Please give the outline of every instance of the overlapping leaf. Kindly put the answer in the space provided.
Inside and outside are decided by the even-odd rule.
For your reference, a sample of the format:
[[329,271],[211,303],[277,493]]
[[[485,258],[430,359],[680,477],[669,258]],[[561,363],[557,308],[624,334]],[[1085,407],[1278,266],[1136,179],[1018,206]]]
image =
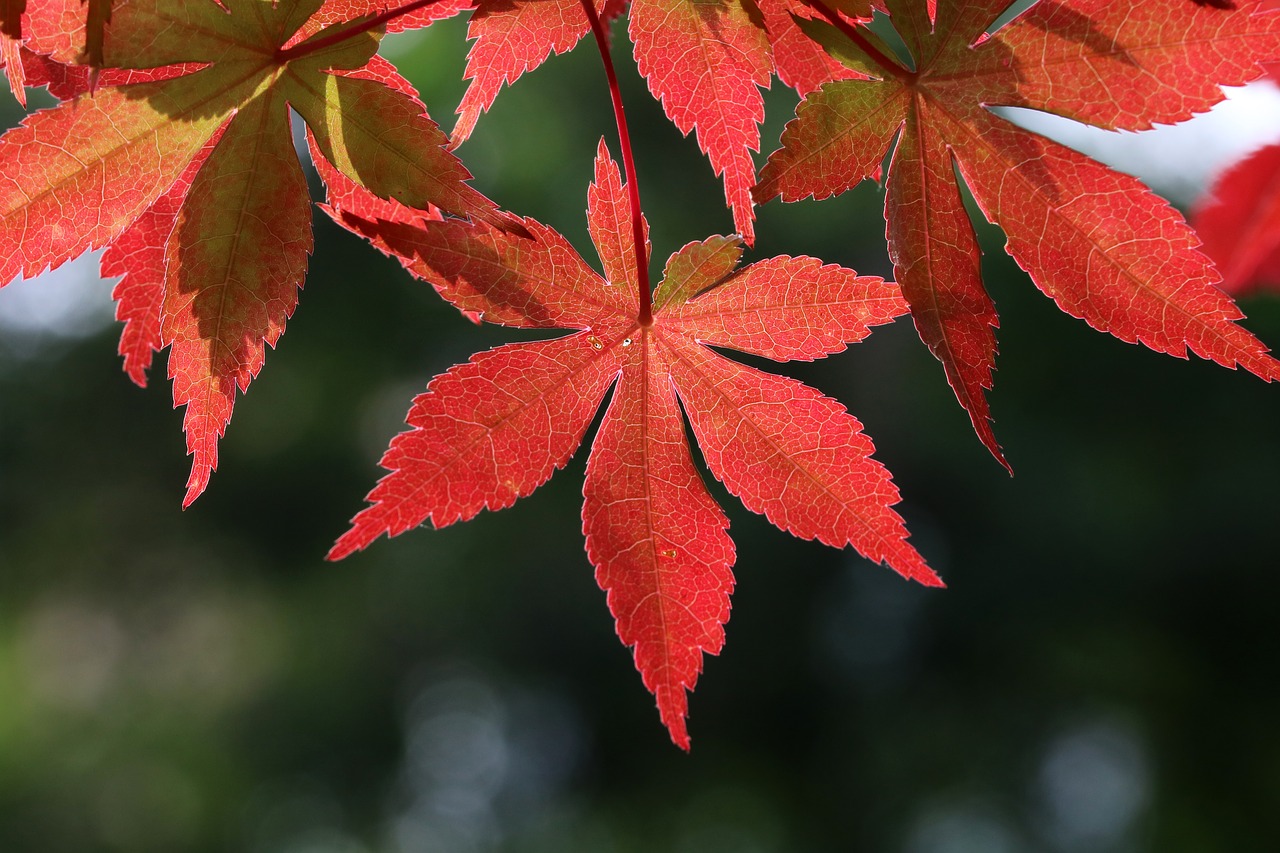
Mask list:
[[1043,0],[989,37],[986,30],[1009,5],[1008,0],[939,0],[934,21],[921,3],[893,0],[887,6],[915,64],[906,68],[870,32],[846,25],[808,28],[837,56],[857,70],[874,70],[876,79],[830,82],[806,98],[760,176],[756,200],[832,196],[877,173],[892,144],[886,204],[890,253],[921,337],[940,361],[985,446],[1002,462],[984,393],[991,385],[995,354],[995,310],[981,283],[978,246],[961,201],[961,179],[986,217],[1006,231],[1008,252],[1062,309],[1119,338],[1184,358],[1188,350],[1229,367],[1238,365],[1268,380],[1280,377],[1280,366],[1254,337],[1234,322],[1243,315],[1217,287],[1222,279],[1179,214],[1138,182],[1040,136],[1022,130],[989,111],[992,106],[1032,107],[1105,128],[1135,130],[1183,120],[1221,100],[1221,85],[1238,85],[1261,74],[1260,62],[1280,56],[1280,17],[1273,2],[1240,2],[1231,11],[1189,3],[1116,3],[1105,0]]
[[693,466],[680,413],[683,407],[711,472],[750,509],[798,536],[854,549],[910,578],[933,586],[941,583],[908,542],[902,521],[891,508],[899,496],[858,423],[841,405],[793,379],[769,375],[729,360],[706,345],[726,347],[778,360],[815,359],[841,350],[907,309],[894,285],[810,258],[777,257],[736,270],[742,249],[737,238],[716,237],[687,245],[669,258],[650,326],[638,322],[638,281],[625,188],[602,143],[589,196],[589,225],[608,278],[593,272],[560,235],[527,219],[528,239],[481,224],[370,219],[339,210],[339,220],[393,255],[466,314],[505,326],[576,329],[563,338],[498,347],[436,377],[410,408],[407,431],[394,439],[381,464],[389,470],[329,555],[334,559],[429,521],[438,528],[507,506],[540,486],[572,456],[610,386],[613,394],[587,464],[583,518],[586,549],[618,627],[674,741],[687,749],[687,695],[701,671],[702,654],[719,652],[729,609],[734,551],[723,516]]
[[[694,132],[716,175],[723,176],[727,201],[733,213],[735,226],[750,244],[754,239],[751,187],[756,177],[751,152],[760,150],[759,127],[765,112],[760,88],[767,87],[775,70],[786,84],[805,92],[828,80],[857,76],[833,60],[801,32],[792,17],[812,15],[808,5],[796,0],[631,0],[628,15],[637,64],[653,95],[662,101],[666,114],[685,135]],[[466,77],[472,81],[459,106],[459,119],[451,138],[456,146],[469,137],[481,113],[491,106],[501,88],[542,63],[550,55],[568,52],[590,29],[580,0],[479,0],[468,32],[475,41],[468,59]],[[626,0],[596,0],[596,9],[606,21],[624,11]],[[841,7],[849,15],[870,15],[873,3],[856,0]]]
[[1280,145],[1268,145],[1236,163],[1218,178],[1193,216],[1193,223],[1204,244],[1205,251],[1217,263],[1223,274],[1223,288],[1234,294],[1247,293],[1264,287],[1275,288],[1280,286]]
[[[1233,294],[1249,293],[1262,288],[1280,289],[1280,144],[1273,143],[1254,152],[1228,167],[1205,193],[1193,214],[1192,221],[1204,244],[1204,250],[1222,270],[1224,289]],[[1272,82],[1280,81],[1280,70],[1272,67],[1270,77]]]
[[114,0],[36,0],[36,2],[22,3],[25,9],[21,36],[35,52],[48,56],[63,64],[82,64],[97,68],[105,64],[104,49],[106,28],[111,20]]
[[[562,54],[573,48],[589,28],[581,0],[480,0],[469,23],[469,36],[476,41],[468,55],[464,76],[471,82],[458,107],[458,120],[451,134],[454,146],[469,138],[481,113],[491,106],[502,86],[511,84],[525,72],[537,67],[552,54]],[[605,0],[598,10],[603,20],[610,20],[622,12],[625,0]]]
[[[399,76],[384,62],[373,75],[362,72],[374,57],[379,33],[340,20],[321,29],[312,20],[318,9],[336,20],[335,4],[314,0],[190,0],[132,0],[113,9],[102,47],[105,65],[97,91],[35,114],[0,140],[0,284],[58,265],[90,248],[109,246],[103,272],[124,277],[117,290],[126,327],[121,345],[129,375],[141,383],[152,351],[168,346],[175,405],[184,405],[188,452],[194,456],[185,504],[200,495],[217,463],[217,443],[230,417],[237,389],[243,392],[264,364],[264,344],[275,345],[296,304],[312,244],[307,187],[293,147],[288,114],[290,106],[304,119],[325,159],[366,195],[504,224],[510,220],[465,182],[471,178],[414,96],[392,83]],[[75,61],[91,38],[78,0],[59,0],[28,9],[27,43],[59,62]],[[88,88],[88,74],[51,63],[47,68],[51,89],[67,98]]]
[[[22,46],[30,35],[38,32],[40,43],[37,48],[48,54],[57,53],[58,57],[49,62],[80,62],[96,67],[101,65],[104,28],[110,18],[111,0],[46,0],[33,4],[29,12],[27,0],[0,0],[0,66],[4,69],[11,91],[22,106],[26,107],[27,64],[40,61]],[[45,81],[36,76],[33,85],[44,85]]]

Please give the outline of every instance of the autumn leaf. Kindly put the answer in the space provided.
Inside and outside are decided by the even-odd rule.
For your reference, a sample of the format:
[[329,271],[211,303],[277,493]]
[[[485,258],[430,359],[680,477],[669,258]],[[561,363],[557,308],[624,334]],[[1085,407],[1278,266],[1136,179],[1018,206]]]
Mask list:
[[[1227,168],[1204,194],[1193,213],[1192,222],[1204,244],[1204,251],[1217,263],[1223,274],[1222,288],[1233,294],[1249,293],[1264,287],[1280,287],[1280,144],[1272,144],[1259,149]],[[1277,72],[1273,69],[1271,79],[1277,79]]]
[[[481,113],[491,106],[502,86],[511,84],[524,73],[537,67],[552,54],[562,54],[572,49],[590,29],[580,0],[479,0],[468,25],[468,36],[475,41],[468,54],[464,76],[470,83],[457,109],[458,119],[450,135],[455,147],[470,136]],[[596,5],[603,21],[610,21],[624,10],[624,0],[606,0]]]
[[[797,22],[813,18],[817,14],[806,0],[766,0],[757,6],[770,42],[776,74],[782,83],[804,96],[828,81],[860,78],[864,75],[849,68],[833,58],[814,40],[805,33]],[[848,0],[843,3],[833,4],[846,19],[851,21],[870,20],[874,10],[883,4]]]
[[[73,98],[56,108],[35,113],[0,140],[0,284],[58,265],[88,249],[110,246],[103,259],[104,274],[125,276],[116,288],[125,329],[120,346],[128,374],[141,384],[153,350],[168,347],[175,406],[185,406],[184,427],[193,461],[184,507],[202,493],[217,463],[217,444],[230,418],[237,390],[243,392],[264,365],[265,345],[275,345],[296,305],[312,246],[310,206],[305,178],[292,145],[289,108],[304,119],[324,159],[368,195],[426,209],[430,206],[504,226],[512,221],[466,182],[471,175],[446,149],[447,140],[413,95],[389,84],[396,72],[375,57],[380,34],[367,28],[369,18],[317,28],[310,21],[322,0],[228,0],[224,3],[135,0],[115,7],[105,30],[103,72],[96,92],[87,95],[88,71],[56,65],[71,60],[86,36],[78,0],[58,0],[31,11],[27,43],[57,61],[47,68],[51,89]],[[374,62],[376,79],[362,72]]]
[[1265,285],[1275,286],[1280,283],[1280,145],[1270,145],[1259,150],[1230,168],[1219,177],[1193,216],[1193,223],[1203,241],[1206,253],[1215,260],[1223,274],[1223,288],[1231,293],[1242,294],[1256,290]]
[[1280,365],[1252,335],[1235,323],[1243,314],[1218,288],[1221,277],[1180,215],[1136,180],[1004,120],[990,106],[1030,107],[1109,129],[1139,130],[1186,119],[1222,99],[1221,85],[1239,85],[1261,74],[1260,63],[1280,53],[1280,16],[1268,2],[1243,2],[1231,11],[1188,3],[1116,3],[1105,0],[1042,0],[993,34],[986,34],[1009,0],[943,0],[932,23],[921,3],[890,0],[891,18],[913,61],[904,66],[868,31],[831,18],[835,26],[806,25],[842,61],[876,79],[829,82],[806,98],[762,172],[755,199],[826,197],[876,175],[890,148],[886,206],[890,254],[921,338],[939,360],[984,445],[1007,467],[991,427],[985,392],[991,387],[996,351],[996,311],[981,282],[979,247],[962,202],[962,186],[969,189],[985,217],[1005,230],[1008,253],[1063,310],[1123,340],[1183,358],[1190,351],[1228,367],[1241,366],[1267,380],[1280,378]]
[[[112,0],[45,0],[35,5],[29,15],[25,15],[26,1],[0,0],[0,17],[6,8],[11,9],[12,18],[4,17],[0,22],[0,67],[4,68],[12,92],[22,106],[26,107],[25,86],[48,86],[56,98],[65,99],[92,88],[103,61],[102,49],[106,23],[111,19]],[[116,74],[113,83],[133,82]],[[34,26],[23,25],[25,19]]]
[[23,37],[29,48],[62,64],[81,64],[99,68],[105,64],[104,47],[106,28],[111,19],[114,0],[38,0],[27,4]]
[[601,142],[587,220],[607,277],[601,279],[555,231],[527,219],[528,239],[482,224],[372,220],[340,211],[340,221],[395,257],[470,317],[512,327],[577,330],[568,336],[490,349],[435,378],[409,409],[408,431],[395,438],[380,464],[389,470],[328,556],[339,560],[384,534],[394,536],[429,521],[437,528],[505,507],[536,489],[571,458],[605,396],[614,389],[587,464],[582,519],[588,554],[618,627],[675,743],[688,749],[686,692],[697,682],[704,653],[719,653],[729,612],[734,547],[726,532],[728,522],[694,469],[680,412],[686,415],[710,471],[751,510],[797,536],[855,550],[924,585],[942,585],[908,541],[901,518],[890,508],[900,498],[885,468],[871,458],[872,444],[843,406],[795,380],[760,372],[721,356],[709,346],[725,347],[780,361],[817,359],[841,350],[907,309],[894,285],[807,257],[777,257],[737,269],[742,250],[738,238],[717,237],[689,244],[671,256],[655,296],[652,324],[639,323],[639,278],[630,234],[631,210],[618,170]]
[[[792,17],[813,14],[801,0],[639,0],[631,0],[627,19],[638,68],[669,118],[686,137],[692,131],[718,177],[722,175],[735,226],[750,245],[754,240],[752,187],[756,168],[750,153],[760,148],[759,126],[765,114],[761,88],[767,88],[775,69],[785,83],[805,93],[825,81],[858,76],[832,59],[802,33]],[[471,82],[458,108],[459,118],[451,137],[455,147],[470,137],[481,113],[490,108],[501,88],[538,66],[551,55],[568,52],[590,29],[580,0],[479,0],[468,29],[473,40],[465,75]],[[624,0],[596,0],[597,12],[606,22],[623,13]],[[870,16],[871,2],[848,2],[846,14]]]

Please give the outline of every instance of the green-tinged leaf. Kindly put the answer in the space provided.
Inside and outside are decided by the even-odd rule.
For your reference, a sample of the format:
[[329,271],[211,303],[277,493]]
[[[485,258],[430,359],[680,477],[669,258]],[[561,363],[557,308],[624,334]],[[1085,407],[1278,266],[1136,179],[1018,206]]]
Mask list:
[[472,177],[460,161],[447,151],[448,137],[429,119],[415,100],[378,82],[341,74],[321,73],[301,74],[289,73],[284,78],[282,89],[291,104],[306,121],[326,159],[353,180],[380,197],[394,199],[410,207],[425,209],[430,203],[452,212],[464,212],[501,226],[509,221],[499,213],[495,205],[465,183]]
[[170,347],[169,374],[174,381],[174,404],[187,406],[184,419],[189,454],[194,456],[184,507],[200,495],[217,465],[217,442],[226,429],[237,389],[244,392],[265,361],[264,344],[275,345],[296,305],[312,243],[306,181],[293,149],[284,100],[277,94],[260,97],[243,106],[196,177],[180,211],[167,247],[166,284],[161,326],[162,344]]
[[664,271],[663,280],[654,293],[654,308],[676,307],[718,283],[734,270],[741,258],[743,251],[740,236],[714,236],[700,242],[690,243],[678,251],[669,258]]
[[[289,104],[308,121],[324,156],[351,181],[345,193],[472,217],[521,230],[522,226],[465,183],[471,175],[445,148],[445,138],[389,63],[375,57],[381,31],[330,13],[323,27],[308,24],[323,0],[133,0],[117,3],[52,0],[32,10],[29,42],[49,56],[39,68],[66,103],[30,117],[0,141],[0,284],[56,266],[90,248],[108,246],[140,221],[144,223],[103,263],[132,282],[122,288],[122,315],[129,320],[121,346],[130,375],[139,382],[156,342],[169,347],[176,404],[185,406],[188,449],[195,457],[185,504],[199,496],[217,462],[216,443],[226,429],[237,389],[243,391],[262,367],[265,345],[277,342],[303,283],[311,237],[309,195],[290,139]],[[107,64],[98,78],[72,66],[84,45]],[[214,152],[193,176],[185,172],[196,153],[225,128]],[[191,185],[176,218],[171,208]],[[153,251],[162,243],[168,246],[162,262]],[[162,297],[150,288],[162,279]]]
[[0,283],[7,283],[18,275],[28,277],[112,241],[176,180],[192,157],[232,112],[238,102],[260,88],[262,75],[244,77],[223,88],[210,69],[170,82],[106,89],[91,97],[81,97],[58,108],[36,112],[0,139]]

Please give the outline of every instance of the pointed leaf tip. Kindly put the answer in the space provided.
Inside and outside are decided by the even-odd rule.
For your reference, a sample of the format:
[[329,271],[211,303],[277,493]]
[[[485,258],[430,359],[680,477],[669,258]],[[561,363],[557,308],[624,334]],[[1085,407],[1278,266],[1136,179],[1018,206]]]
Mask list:
[[582,516],[587,552],[616,623],[619,639],[631,649],[643,682],[654,696],[662,719],[674,743],[687,750],[687,692],[693,689],[703,668],[704,654],[718,654],[724,643],[724,625],[729,618],[735,548],[727,533],[728,519],[709,494],[693,464],[666,363],[652,331],[640,332],[628,349],[619,384],[603,420],[587,465]]
[[981,251],[957,184],[952,153],[936,129],[914,112],[908,114],[893,154],[885,204],[887,216],[886,233],[898,283],[911,309],[918,336],[943,366],[947,380],[983,445],[1011,475],[1013,471],[996,441],[986,392],[993,388],[998,317],[981,279]]
[[436,377],[414,401],[407,417],[408,430],[395,437],[379,464],[388,472],[367,496],[368,506],[353,518],[351,529],[338,540],[328,558],[337,560],[383,535],[393,537],[429,521],[437,529],[470,519],[483,510],[502,510],[541,486],[572,457],[617,370],[615,347],[605,348],[594,334],[581,333],[536,343],[513,344],[486,351]]
[[217,466],[210,466],[193,463],[193,468],[190,474],[181,508],[186,511],[205,491],[210,481],[212,473]]
[[749,246],[754,243],[754,205],[750,188],[755,182],[755,166],[750,152],[759,150],[764,107],[761,89],[769,86],[774,63],[768,37],[751,0],[722,0],[718,2],[665,2],[661,0],[634,0],[629,11],[629,28],[638,69],[672,121],[685,136],[694,131],[700,148],[707,154],[715,174],[723,178],[726,200],[733,213],[735,226]]
[[581,0],[479,0],[468,26],[468,38],[474,40],[467,57],[464,78],[470,82],[457,108],[458,120],[451,135],[451,147],[456,147],[469,138],[481,114],[490,108],[503,87],[513,84],[525,73],[538,67],[552,54],[562,54],[572,49],[589,30],[588,20],[582,13]]
[[803,539],[815,539],[836,548],[850,546],[873,561],[884,563],[905,577],[930,585],[942,583],[907,539],[908,534],[902,519],[892,508],[901,498],[886,468],[871,456],[874,448],[858,422],[842,405],[797,380],[761,372],[727,359],[702,346],[682,344],[672,347],[671,375],[709,469],[748,509],[766,516],[773,524]]
[[[639,309],[640,259],[637,254],[631,196],[617,164],[602,137],[598,142],[593,181],[588,188],[588,229],[602,264],[606,281],[616,289],[619,304],[626,313],[635,313]],[[642,233],[644,262],[647,266],[651,254],[648,220],[641,214],[639,227]]]
[[560,235],[530,220],[532,247],[491,229],[452,222],[346,222],[372,237],[465,312],[486,304],[486,319],[510,325],[580,329],[577,334],[484,352],[436,378],[410,409],[410,430],[394,439],[381,463],[390,472],[373,488],[367,505],[327,554],[339,560],[384,534],[392,536],[428,521],[439,527],[508,505],[544,480],[560,462],[548,462],[548,434],[575,447],[610,385],[615,387],[586,464],[582,518],[586,549],[624,645],[628,648],[673,743],[688,751],[687,704],[708,655],[720,653],[730,610],[735,553],[726,518],[693,465],[684,420],[689,419],[709,467],[746,505],[796,535],[855,550],[926,586],[943,584],[909,543],[902,520],[892,509],[899,495],[857,422],[841,405],[793,379],[764,374],[725,359],[707,346],[721,344],[778,359],[817,358],[842,349],[907,310],[896,285],[810,258],[773,258],[735,271],[741,248],[734,237],[716,237],[684,247],[667,264],[666,300],[647,325],[636,318],[634,281],[635,240],[629,238],[630,205],[617,166],[600,145],[588,206],[589,226],[609,279],[591,273]]

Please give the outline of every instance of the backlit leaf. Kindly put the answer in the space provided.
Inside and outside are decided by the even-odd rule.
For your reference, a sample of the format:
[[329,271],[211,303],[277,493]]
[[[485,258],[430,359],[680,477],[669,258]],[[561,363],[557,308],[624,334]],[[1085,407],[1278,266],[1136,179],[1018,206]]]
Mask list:
[[1185,358],[1187,352],[1270,379],[1280,378],[1280,365],[1257,339],[1234,322],[1243,316],[1217,286],[1222,280],[1180,215],[1138,182],[996,116],[990,107],[1032,107],[1108,128],[1145,129],[1156,123],[1181,121],[1223,99],[1220,86],[1240,84],[1262,73],[1261,63],[1280,54],[1280,14],[1271,2],[1243,2],[1230,11],[1187,3],[1115,3],[1104,0],[1042,0],[989,36],[987,31],[1009,4],[1006,0],[940,0],[934,13],[911,0],[894,0],[886,5],[913,61],[905,66],[870,32],[837,20],[837,26],[805,26],[837,57],[858,70],[873,69],[875,79],[829,82],[806,98],[762,172],[755,194],[759,202],[780,194],[784,201],[833,195],[879,173],[880,163],[897,139],[886,181],[889,250],[922,339],[939,360],[984,445],[1007,467],[993,433],[984,392],[992,386],[997,318],[979,278],[979,250],[961,201],[957,172],[987,218],[1005,230],[1008,253],[1063,310],[1122,340]]
[[[1197,205],[1192,218],[1197,232],[1204,242],[1204,249],[1222,271],[1224,289],[1235,294],[1248,293],[1264,287],[1273,289],[1280,285],[1280,144],[1270,144],[1244,157],[1220,174]],[[1274,69],[1269,77],[1274,81],[1278,75]]]
[[794,380],[771,376],[732,362],[705,345],[716,344],[781,360],[817,358],[834,353],[907,309],[894,285],[810,258],[777,257],[738,269],[741,241],[723,236],[689,244],[670,258],[651,325],[639,322],[638,277],[620,234],[631,216],[625,187],[602,142],[590,195],[591,232],[610,278],[593,273],[555,231],[526,219],[527,237],[482,224],[373,220],[337,211],[340,222],[394,255],[468,315],[506,325],[576,329],[570,336],[490,350],[436,378],[409,409],[409,430],[395,438],[381,462],[388,472],[328,556],[335,559],[428,521],[438,528],[508,504],[539,486],[572,455],[610,386],[614,389],[588,462],[582,514],[586,548],[625,644],[632,647],[637,667],[674,742],[687,749],[687,695],[701,673],[703,654],[720,652],[729,611],[734,551],[723,516],[693,466],[680,413],[682,404],[710,469],[749,508],[796,535],[855,550],[922,584],[942,584],[910,544],[902,520],[891,507],[900,499],[887,471],[871,457],[872,444],[843,406]]
[[[446,149],[447,140],[387,62],[375,58],[381,29],[368,30],[369,4],[326,4],[326,21],[313,22],[322,0],[133,1],[117,3],[53,0],[30,8],[26,43],[39,52],[26,67],[31,77],[67,102],[32,115],[0,141],[0,283],[55,267],[89,249],[111,246],[103,261],[103,274],[124,276],[116,292],[126,325],[121,345],[127,373],[141,384],[154,349],[168,346],[175,404],[186,407],[184,426],[193,465],[184,506],[202,493],[217,462],[217,443],[227,427],[237,391],[243,392],[263,366],[265,345],[275,346],[296,304],[311,246],[310,207],[305,180],[293,148],[288,108],[303,116],[326,165],[343,176],[342,199],[365,198],[487,220],[503,227],[520,225],[466,183],[471,175]],[[97,79],[82,64],[85,52],[106,65]],[[337,5],[365,17],[353,23],[341,18]]]

